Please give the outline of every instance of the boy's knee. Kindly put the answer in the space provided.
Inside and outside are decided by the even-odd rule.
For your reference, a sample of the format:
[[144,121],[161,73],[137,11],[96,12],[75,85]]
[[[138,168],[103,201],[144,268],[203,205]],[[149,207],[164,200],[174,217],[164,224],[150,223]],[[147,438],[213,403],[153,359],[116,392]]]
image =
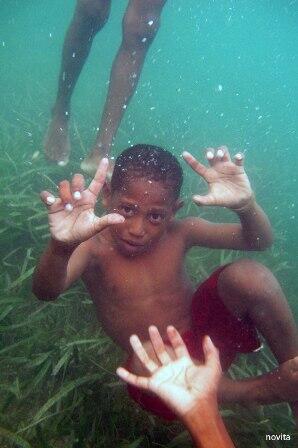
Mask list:
[[103,25],[108,19],[110,10],[111,0],[78,0],[77,12],[80,16],[85,17],[96,22],[98,22]]
[[272,294],[277,292],[280,288],[279,284],[270,270],[260,263],[249,259],[243,259],[232,263],[223,270],[219,278],[219,289],[220,295],[250,298],[255,299],[259,297],[272,296]]
[[123,41],[126,46],[134,48],[141,47],[147,47],[150,45],[157,33],[160,25],[160,19],[159,15],[153,14],[148,12],[142,15],[132,9],[125,14],[123,21]]

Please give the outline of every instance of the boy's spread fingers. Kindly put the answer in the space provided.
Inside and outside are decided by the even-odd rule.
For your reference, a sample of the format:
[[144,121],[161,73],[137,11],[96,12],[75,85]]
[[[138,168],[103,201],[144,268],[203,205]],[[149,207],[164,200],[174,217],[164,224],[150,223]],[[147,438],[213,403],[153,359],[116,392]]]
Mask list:
[[193,170],[203,177],[205,177],[205,176],[207,169],[205,166],[195,159],[191,154],[186,151],[184,151],[182,155],[183,155],[184,160],[190,165]]
[[130,343],[135,353],[141,362],[147,369],[152,375],[158,368],[158,367],[155,362],[151,359],[150,359],[141,342],[137,335],[132,335],[130,338]]
[[187,348],[180,334],[173,326],[169,326],[168,328],[167,326],[167,332],[171,343],[177,358],[186,357],[190,358],[190,356]]
[[97,197],[102,188],[106,178],[109,164],[108,158],[104,158],[101,160],[95,175],[89,186],[89,190]]
[[81,199],[81,195],[84,190],[85,183],[84,176],[81,174],[76,173],[73,177],[71,184],[71,189],[72,195],[75,200],[77,200]]
[[172,361],[165,347],[165,345],[161,336],[156,326],[150,326],[149,329],[149,333],[151,341],[153,347],[157,357],[163,366],[164,365],[168,364]]
[[116,371],[117,374],[121,379],[130,384],[141,388],[144,389],[148,389],[149,387],[149,378],[138,376],[135,375],[129,372],[125,369],[123,367],[119,367]]

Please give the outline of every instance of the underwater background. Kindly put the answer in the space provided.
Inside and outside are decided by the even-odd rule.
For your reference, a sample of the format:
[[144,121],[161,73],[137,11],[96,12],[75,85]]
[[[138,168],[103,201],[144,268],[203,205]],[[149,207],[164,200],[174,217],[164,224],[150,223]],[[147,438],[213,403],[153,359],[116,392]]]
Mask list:
[[[34,267],[49,238],[46,212],[39,198],[39,191],[47,189],[55,193],[56,183],[80,170],[80,162],[92,145],[107,92],[110,69],[121,40],[121,21],[128,0],[112,0],[111,18],[96,38],[73,97],[71,127],[72,158],[65,168],[49,165],[44,158],[42,144],[55,97],[63,39],[74,9],[75,0],[0,0],[0,447],[34,448],[127,447],[190,447],[191,442],[180,424],[168,425],[136,408],[125,395],[125,389],[114,373],[122,355],[104,334],[96,321],[92,304],[82,285],[78,283],[54,303],[39,303],[31,293],[31,278]],[[116,156],[129,145],[142,142],[157,144],[171,150],[178,158],[185,148],[204,162],[204,147],[226,144],[233,155],[240,150],[245,152],[245,166],[258,200],[270,218],[275,232],[275,243],[271,249],[260,254],[198,249],[191,250],[187,261],[190,276],[197,284],[217,266],[244,255],[259,260],[272,270],[282,285],[294,314],[298,322],[297,229],[297,176],[298,162],[297,139],[298,107],[298,0],[168,0],[163,12],[160,30],[149,51],[136,93],[128,107],[115,140],[112,155]],[[292,434],[287,446],[295,447],[295,432],[288,405],[254,408],[228,407],[223,409],[223,415],[237,447],[282,447],[286,442],[265,442],[265,434]],[[213,208],[198,208],[191,204],[191,194],[205,191],[205,185],[180,160],[185,172],[183,196],[186,204],[179,216],[196,215],[215,221],[235,221],[232,212]],[[269,350],[241,358],[230,374],[241,377],[261,374],[273,368],[275,363]]]

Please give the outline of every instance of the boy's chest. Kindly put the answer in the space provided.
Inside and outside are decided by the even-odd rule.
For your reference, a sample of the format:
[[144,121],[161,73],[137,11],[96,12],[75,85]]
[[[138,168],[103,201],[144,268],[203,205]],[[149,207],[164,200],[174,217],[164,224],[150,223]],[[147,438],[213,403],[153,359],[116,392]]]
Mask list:
[[120,255],[114,250],[101,248],[86,276],[87,283],[97,284],[96,290],[101,290],[102,296],[108,297],[113,301],[118,299],[125,300],[131,300],[136,297],[142,298],[150,296],[161,295],[170,289],[175,288],[180,281],[184,278],[184,257],[183,248],[179,244],[165,245],[161,245],[157,248],[141,256],[131,257],[125,257]]

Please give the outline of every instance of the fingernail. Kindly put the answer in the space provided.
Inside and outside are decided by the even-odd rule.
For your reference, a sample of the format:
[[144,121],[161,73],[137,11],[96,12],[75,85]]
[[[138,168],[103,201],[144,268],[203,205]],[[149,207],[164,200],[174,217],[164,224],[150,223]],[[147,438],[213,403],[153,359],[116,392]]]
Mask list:
[[185,151],[183,151],[182,156],[185,157],[191,156],[191,154],[189,152]]
[[237,153],[235,156],[235,159],[240,160],[244,159],[243,158],[243,155],[241,153]]
[[104,157],[101,162],[102,164],[107,165],[109,162],[108,158]]
[[81,199],[81,195],[80,191],[76,191],[73,193],[73,197],[76,201],[77,200]]
[[220,149],[217,151],[217,156],[221,158],[224,156],[224,151]]
[[62,160],[58,162],[57,165],[61,167],[63,167],[67,165],[67,162]]
[[139,340],[137,335],[134,334],[130,336],[130,342],[133,344],[138,343]]
[[48,205],[52,205],[55,201],[55,198],[50,196],[46,198],[46,201]]
[[208,160],[212,160],[214,157],[214,153],[211,151],[207,151],[206,156]]
[[66,209],[64,210],[71,212],[73,209],[73,205],[69,203],[67,203],[64,208]]
[[108,216],[108,222],[111,223],[121,223],[125,221],[125,218],[122,216],[118,214],[112,214]]
[[119,377],[124,378],[122,377],[127,377],[128,375],[128,373],[125,369],[121,368],[117,368],[116,372]]

